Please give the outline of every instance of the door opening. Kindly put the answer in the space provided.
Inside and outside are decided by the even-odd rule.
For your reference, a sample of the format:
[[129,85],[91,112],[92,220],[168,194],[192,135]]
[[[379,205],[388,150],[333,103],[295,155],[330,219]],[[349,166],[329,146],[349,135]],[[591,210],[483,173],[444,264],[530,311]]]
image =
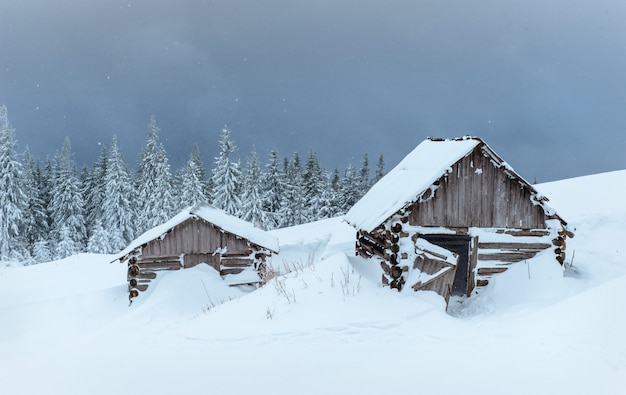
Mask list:
[[456,272],[452,286],[451,295],[456,296],[466,296],[468,291],[469,271],[469,262],[471,237],[468,235],[444,234],[422,234],[420,237],[435,245],[442,247],[459,255]]

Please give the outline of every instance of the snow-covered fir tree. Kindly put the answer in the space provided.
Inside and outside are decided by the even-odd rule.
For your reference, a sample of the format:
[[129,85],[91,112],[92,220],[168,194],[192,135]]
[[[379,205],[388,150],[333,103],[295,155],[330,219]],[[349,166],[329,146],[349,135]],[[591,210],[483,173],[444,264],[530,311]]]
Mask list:
[[342,180],[341,178],[339,192],[340,192],[339,207],[341,213],[344,214],[360,199],[359,181],[359,177],[353,166],[350,163],[346,168]]
[[383,154],[381,153],[378,160],[375,175],[374,174],[373,184],[377,182],[384,177],[385,173],[385,169],[384,171],[385,166],[384,161]]
[[106,249],[106,253],[111,253],[116,252],[124,248],[135,236],[134,229],[134,220],[135,216],[132,198],[133,194],[133,189],[129,171],[117,142],[117,138],[115,135],[112,141],[106,166],[106,171],[104,179],[104,195],[102,205],[103,219],[100,221],[96,220],[96,224],[101,224],[108,234],[108,238],[109,242]]
[[370,174],[368,154],[365,153],[362,161],[358,176],[359,199],[367,193],[371,186],[370,179]]
[[76,242],[71,230],[68,225],[62,225],[58,231],[58,239],[55,250],[55,255],[57,259],[61,259],[75,254],[81,250],[81,246]]
[[304,190],[302,180],[302,173],[299,155],[296,151],[294,158],[290,163],[287,159],[285,165],[286,182],[279,213],[280,219],[280,227],[285,227],[297,225],[309,222],[307,204],[304,195]]
[[279,212],[280,210],[282,197],[285,187],[284,173],[280,170],[280,158],[276,148],[273,148],[270,153],[268,162],[266,166],[266,172],[263,173],[263,183],[262,183],[264,192],[262,196],[263,208],[267,216],[267,229],[276,229],[280,224]]
[[323,218],[321,212],[323,209],[326,202],[322,199],[324,190],[327,189],[327,182],[328,178],[321,166],[315,152],[311,150],[308,155],[302,175],[302,184],[304,195],[304,200],[307,206],[307,218],[309,221],[313,221]]
[[[105,229],[102,225],[101,221],[98,219],[95,223],[87,244],[87,251],[91,253],[103,254],[112,253],[111,243],[111,234],[113,233]],[[113,232],[115,233],[120,234],[117,232]]]
[[241,173],[239,162],[232,159],[231,157],[236,151],[236,147],[230,136],[230,131],[224,127],[219,143],[220,149],[219,155],[215,159],[215,165],[212,171],[212,181],[213,189],[211,194],[212,198],[212,204],[216,207],[221,209],[232,215],[236,215],[240,212],[241,206],[241,202],[239,196],[240,193]]
[[175,202],[172,193],[172,186],[173,182],[167,156],[163,145],[159,143],[159,130],[153,115],[149,122],[146,144],[142,152],[137,172],[136,201],[137,216],[136,221],[136,229],[138,234],[162,223],[169,219],[176,208]]
[[208,203],[209,199],[207,191],[207,181],[205,175],[204,165],[200,158],[199,149],[197,143],[193,147],[187,162],[180,172],[177,178],[178,202],[179,209],[181,209],[201,203]]
[[322,194],[322,199],[323,205],[320,212],[320,218],[331,218],[342,214],[340,207],[339,170],[335,168],[332,176],[326,186]]
[[46,239],[40,238],[34,244],[32,254],[32,259],[37,263],[50,262],[54,257],[50,249],[49,243]]
[[23,168],[25,193],[27,197],[27,208],[25,211],[22,233],[27,243],[31,256],[35,256],[34,246],[37,241],[47,237],[49,228],[46,205],[43,199],[40,187],[41,170],[39,165],[34,159],[27,148],[23,155],[24,166]]
[[0,259],[22,259],[26,250],[25,241],[19,231],[24,228],[23,223],[28,202],[27,196],[24,189],[23,170],[16,151],[17,144],[13,129],[8,120],[6,105],[1,105],[0,110]]
[[91,170],[87,175],[83,183],[83,192],[85,200],[85,213],[87,226],[89,235],[92,234],[94,225],[99,220],[101,224],[104,218],[102,210],[105,193],[105,185],[104,181],[107,168],[108,153],[106,148],[103,144],[98,160],[94,164]]
[[263,207],[263,199],[262,201],[263,192],[262,175],[256,152],[254,148],[251,157],[247,159],[246,171],[242,188],[242,205],[239,217],[251,223],[260,228],[265,228],[268,221],[268,217]]
[[86,230],[84,212],[84,201],[81,188],[72,154],[70,140],[66,136],[61,153],[56,155],[49,210],[51,214],[52,226],[52,239],[55,244],[56,258],[62,258],[81,251],[86,240]]

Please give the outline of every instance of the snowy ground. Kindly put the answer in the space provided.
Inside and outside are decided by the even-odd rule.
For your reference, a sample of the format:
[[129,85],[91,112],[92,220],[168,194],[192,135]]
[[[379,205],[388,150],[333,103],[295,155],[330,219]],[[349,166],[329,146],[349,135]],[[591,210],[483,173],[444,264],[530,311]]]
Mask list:
[[531,393],[618,394],[626,389],[626,311],[621,299],[626,288],[626,257],[621,247],[626,235],[626,211],[621,198],[626,179],[626,170],[540,185],[538,189],[551,199],[550,204],[577,229],[575,238],[568,242],[568,254],[575,250],[574,266],[579,275],[565,278],[550,252],[495,277],[488,288],[462,305],[454,301],[447,315],[442,298],[430,292],[397,292],[381,287],[379,268],[353,256],[354,229],[335,219],[273,232],[281,241],[282,255],[274,260],[274,266],[287,273],[250,294],[225,286],[213,269],[205,266],[163,274],[129,308],[124,265],[110,264],[111,256],[85,254],[31,267],[0,267],[0,394],[152,394],[225,392],[286,394],[423,392],[434,393],[527,394]]

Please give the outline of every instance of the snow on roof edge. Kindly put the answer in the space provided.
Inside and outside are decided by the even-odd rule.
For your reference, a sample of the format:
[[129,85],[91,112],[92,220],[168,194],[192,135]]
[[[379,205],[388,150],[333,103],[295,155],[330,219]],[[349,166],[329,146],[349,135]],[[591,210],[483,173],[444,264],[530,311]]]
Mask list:
[[[473,136],[465,136],[458,138],[446,139],[429,137],[423,141],[414,149],[395,167],[373,186],[368,193],[351,208],[345,216],[345,221],[356,228],[371,231],[385,221],[399,210],[414,202],[429,187],[438,179],[455,163],[467,155],[479,145],[501,167],[511,176],[515,178],[534,195],[533,203],[541,206],[547,216],[556,217],[565,227],[568,223],[558,215],[556,211],[546,203],[550,200],[518,173],[505,161],[481,138]],[[433,144],[447,143],[450,149],[446,150],[439,150],[440,147]],[[389,191],[396,190],[399,184],[404,188],[396,195],[390,195]],[[419,165],[425,165],[428,172],[424,173]],[[428,148],[439,147],[429,153]]]
[[117,256],[112,262],[119,260],[137,248],[151,241],[164,236],[168,231],[188,219],[194,217],[198,217],[230,233],[247,239],[251,242],[267,249],[274,253],[279,253],[279,243],[276,237],[261,229],[257,228],[252,224],[237,217],[231,215],[215,207],[208,204],[197,204],[199,205],[187,207],[169,220],[162,224],[150,229],[135,239],[124,249],[114,256]]
[[[408,154],[390,171],[369,190],[348,212],[345,216],[346,222],[358,229],[371,231],[399,210],[411,203],[448,170],[452,165],[472,151],[475,147],[484,142],[478,137],[465,136],[457,139],[441,139],[429,138],[423,141]],[[396,191],[395,195],[389,191]],[[402,188],[398,189],[399,184]]]

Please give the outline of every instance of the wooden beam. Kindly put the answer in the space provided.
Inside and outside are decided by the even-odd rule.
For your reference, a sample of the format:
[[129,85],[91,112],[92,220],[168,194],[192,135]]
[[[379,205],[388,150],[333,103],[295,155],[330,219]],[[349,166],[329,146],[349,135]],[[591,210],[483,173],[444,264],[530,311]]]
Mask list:
[[479,261],[491,261],[514,262],[518,262],[523,260],[532,258],[536,255],[537,251],[516,251],[514,252],[502,252],[490,254],[484,253],[483,254],[479,253],[478,258]]
[[478,244],[478,249],[487,249],[510,250],[543,250],[548,248],[552,245],[545,243],[533,243],[511,242],[482,242]]
[[479,268],[477,272],[478,276],[490,276],[492,275],[501,273],[507,270],[507,267],[499,267],[497,268]]

